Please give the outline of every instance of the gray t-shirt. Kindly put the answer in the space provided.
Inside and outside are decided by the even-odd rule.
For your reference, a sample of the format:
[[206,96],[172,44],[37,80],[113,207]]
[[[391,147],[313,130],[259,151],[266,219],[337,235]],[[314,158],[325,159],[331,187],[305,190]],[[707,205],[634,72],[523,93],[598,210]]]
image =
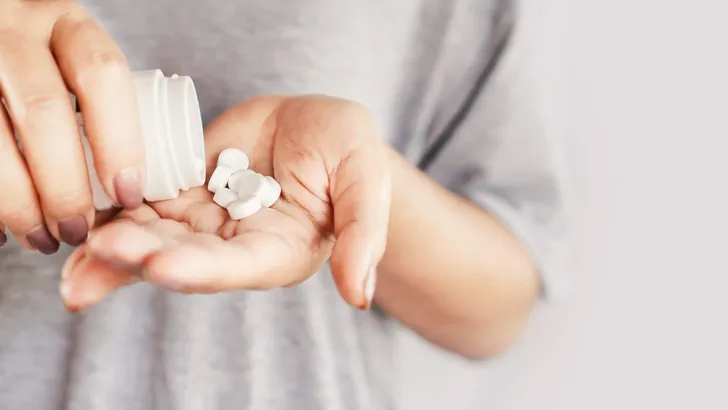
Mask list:
[[[324,93],[364,103],[378,119],[383,136],[413,162],[424,161],[428,173],[448,188],[473,200],[502,221],[528,246],[541,269],[547,295],[556,291],[562,219],[562,197],[558,157],[542,119],[543,113],[528,49],[517,36],[508,36],[514,16],[512,2],[492,0],[364,0],[252,1],[145,0],[81,1],[120,44],[134,69],[155,69],[194,77],[206,122],[227,108],[251,96],[266,93]],[[346,306],[338,295],[327,267],[299,287],[262,292],[242,291],[207,296],[173,294],[142,284],[126,288],[81,315],[64,311],[57,290],[60,269],[68,248],[51,257],[24,251],[13,241],[0,250],[0,410],[71,410],[234,409],[267,410],[299,409],[346,410],[394,409],[396,400],[394,334],[396,323],[377,310],[362,313]]]

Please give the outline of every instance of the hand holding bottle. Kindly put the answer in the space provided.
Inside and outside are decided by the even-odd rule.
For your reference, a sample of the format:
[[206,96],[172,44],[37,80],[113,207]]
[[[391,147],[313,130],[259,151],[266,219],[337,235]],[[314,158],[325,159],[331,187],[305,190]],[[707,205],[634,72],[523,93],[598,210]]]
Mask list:
[[[7,0],[0,2],[0,93],[3,101],[0,110],[0,246],[7,240],[3,232],[6,228],[26,247],[48,254],[57,252],[60,240],[72,245],[81,245],[94,223],[95,215],[85,157],[74,109],[68,92],[76,95],[84,117],[84,125],[101,183],[111,200],[129,210],[141,206],[145,175],[145,159],[135,94],[131,74],[121,50],[79,5],[69,0],[41,0],[33,1]],[[16,140],[16,134],[22,147],[22,152]]]

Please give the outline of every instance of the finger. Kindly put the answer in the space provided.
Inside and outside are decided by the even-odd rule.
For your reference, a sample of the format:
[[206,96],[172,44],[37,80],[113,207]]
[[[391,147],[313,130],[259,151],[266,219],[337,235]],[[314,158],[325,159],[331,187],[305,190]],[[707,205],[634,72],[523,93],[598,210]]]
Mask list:
[[0,160],[3,170],[0,174],[0,220],[4,222],[3,231],[6,226],[23,246],[32,250],[36,249],[45,254],[55,253],[59,248],[59,243],[50,233],[46,227],[34,184],[22,155],[15,140],[9,118],[3,105],[0,103]]
[[[89,252],[95,256],[116,265],[134,266],[140,269],[148,257],[166,247],[170,247],[180,243],[185,235],[195,232],[193,226],[201,224],[196,220],[217,215],[217,212],[211,213],[201,209],[199,214],[193,219],[180,217],[179,220],[169,219],[161,219],[158,213],[149,205],[145,205],[133,211],[125,211],[119,214],[116,219],[93,230],[88,243]],[[215,210],[213,206],[209,206],[210,210]],[[217,228],[209,232],[217,232]]]
[[[191,232],[185,224],[167,220],[156,220],[141,225],[131,221],[115,221],[95,231],[89,241],[89,249],[92,254],[117,265],[133,266],[144,270],[144,279],[176,292],[210,293],[238,289],[269,289],[288,285],[302,276],[301,272],[312,273],[321,265],[313,266],[309,249],[269,233],[249,232],[226,241],[216,234]],[[261,210],[271,218],[280,217],[272,210]]]
[[370,305],[373,297],[376,279],[376,267],[384,252],[388,225],[390,183],[386,160],[381,153],[380,147],[372,145],[355,152],[341,163],[331,178],[331,194],[334,212],[335,243],[330,260],[333,274],[341,294],[348,303],[361,309],[367,309]]
[[96,258],[88,252],[85,244],[74,251],[67,260],[62,271],[62,281],[60,287],[60,293],[67,308],[72,311],[79,311],[97,303],[110,294],[120,288],[141,281],[134,271],[125,267],[111,265],[104,261]]
[[250,233],[226,241],[215,235],[198,233],[181,239],[178,244],[153,255],[145,262],[145,278],[170,290],[188,293],[213,293],[231,290],[265,290],[286,286],[304,276],[300,272],[315,271],[306,261],[311,256],[305,254],[302,249],[282,248],[279,242],[268,234]]
[[[98,302],[119,288],[140,281],[143,260],[148,253],[143,251],[147,245],[146,238],[133,237],[129,238],[124,232],[123,227],[129,224],[142,223],[150,223],[154,221],[160,221],[159,216],[146,205],[133,211],[120,214],[115,221],[93,231],[90,240],[69,257],[62,272],[61,292],[68,308],[72,310],[80,310]],[[82,254],[88,260],[81,264]],[[182,225],[172,221],[166,221],[173,224]]]
[[[24,38],[16,41],[0,40],[0,86],[11,118],[23,146],[25,159],[38,195],[46,225],[54,237],[76,246],[84,241],[93,222],[93,209],[84,152],[81,143],[74,112],[67,91],[52,55],[41,39]],[[25,188],[18,188],[20,193],[24,195],[22,205],[33,205],[27,197],[27,191],[32,185],[24,180]],[[38,233],[43,230],[35,220]],[[42,251],[40,244],[34,244]],[[2,140],[10,139],[5,135]],[[3,219],[6,223],[11,224],[7,219]],[[7,178],[16,178],[15,174]],[[36,218],[35,212],[30,218]]]
[[[169,235],[162,235],[149,229],[140,226],[135,222],[127,220],[117,220],[93,232],[92,237],[89,241],[89,252],[101,259],[113,264],[133,267],[141,269],[146,258],[163,249],[165,245],[171,244]],[[181,224],[172,221],[168,221],[178,225],[183,232],[177,232],[177,234],[187,231]]]
[[85,12],[79,10],[64,14],[55,24],[50,43],[51,47],[67,85],[76,96],[84,119],[84,130],[92,150],[96,170],[107,194],[126,209],[133,209],[142,205],[145,170],[145,153],[133,80],[123,53],[103,29],[96,24]]
[[212,195],[207,189],[197,189],[181,193],[179,197],[174,200],[168,201],[161,201],[150,204],[150,207],[156,211],[161,217],[178,221],[186,224],[193,232],[215,233],[219,232],[222,225],[229,220],[229,212],[212,201]]
[[142,281],[143,261],[150,255],[160,250],[161,241],[159,237],[140,228],[131,220],[117,220],[95,231],[87,244],[76,250],[64,265],[60,290],[64,303],[69,310],[78,311],[85,309],[99,302],[120,288]]

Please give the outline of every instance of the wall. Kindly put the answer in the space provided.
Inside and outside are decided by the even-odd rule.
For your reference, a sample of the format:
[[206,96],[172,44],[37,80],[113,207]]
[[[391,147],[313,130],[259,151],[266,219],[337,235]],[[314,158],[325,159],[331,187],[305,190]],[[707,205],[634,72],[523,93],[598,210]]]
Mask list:
[[432,350],[407,334],[403,338],[405,368],[402,401],[405,409],[583,410],[620,409],[728,409],[728,327],[725,315],[728,310],[728,268],[725,261],[728,245],[728,72],[728,26],[725,22],[727,5],[719,1],[581,0],[527,1],[530,21],[542,30],[545,45],[553,56],[544,73],[552,78],[563,115],[557,119],[563,126],[574,194],[575,249],[571,272],[573,288],[570,300],[538,310],[528,334],[509,355],[486,366],[471,366]]

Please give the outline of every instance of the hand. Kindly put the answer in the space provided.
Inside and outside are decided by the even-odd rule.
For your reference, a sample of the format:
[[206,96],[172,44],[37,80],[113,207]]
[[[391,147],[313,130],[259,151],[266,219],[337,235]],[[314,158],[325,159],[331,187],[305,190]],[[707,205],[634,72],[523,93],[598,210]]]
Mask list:
[[375,266],[383,255],[387,233],[390,197],[389,171],[383,144],[378,137],[374,122],[368,112],[357,103],[321,96],[300,97],[260,97],[233,107],[205,129],[209,176],[214,168],[218,154],[225,148],[236,147],[248,153],[252,170],[275,177],[282,187],[282,196],[275,205],[240,221],[231,220],[226,210],[212,202],[212,194],[204,187],[191,189],[176,199],[145,205],[134,211],[123,211],[117,219],[93,231],[88,242],[71,255],[64,268],[61,292],[68,307],[75,310],[94,304],[118,287],[144,280],[174,291],[189,293],[209,293],[241,289],[267,289],[296,285],[313,275],[330,256],[336,284],[348,304],[364,309],[370,305],[374,288]]
[[[32,1],[0,0],[0,92],[5,104],[0,104],[0,246],[6,241],[4,230],[8,228],[25,247],[49,254],[58,251],[60,240],[75,246],[83,242],[95,220],[95,215],[84,153],[74,109],[68,91],[76,95],[84,116],[85,128],[99,176],[110,198],[129,209],[141,205],[144,174],[144,151],[132,78],[123,54],[110,38],[75,2],[66,0],[44,0]],[[24,152],[19,150],[14,134],[16,130]]]

